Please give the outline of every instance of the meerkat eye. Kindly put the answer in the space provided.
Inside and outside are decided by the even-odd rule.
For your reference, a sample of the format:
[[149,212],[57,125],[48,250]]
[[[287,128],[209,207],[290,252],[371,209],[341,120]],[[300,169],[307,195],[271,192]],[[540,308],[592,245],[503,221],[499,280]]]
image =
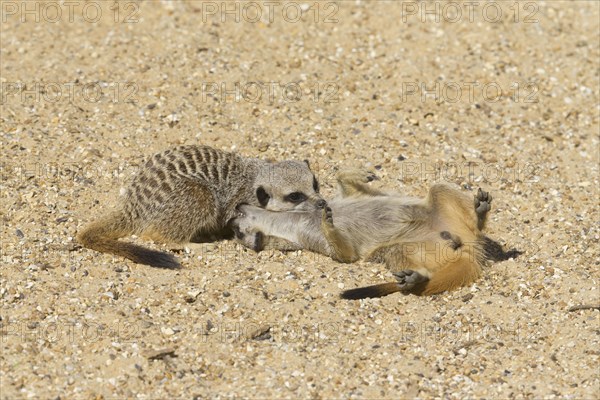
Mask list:
[[307,199],[306,195],[300,192],[294,192],[285,196],[284,200],[288,202],[295,203],[301,203]]
[[316,177],[313,176],[313,188],[315,192],[319,193],[319,184],[316,178]]

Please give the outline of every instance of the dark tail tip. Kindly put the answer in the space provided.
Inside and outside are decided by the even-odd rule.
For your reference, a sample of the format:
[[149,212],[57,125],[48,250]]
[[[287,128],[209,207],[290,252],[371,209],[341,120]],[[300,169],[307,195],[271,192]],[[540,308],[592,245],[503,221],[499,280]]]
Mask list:
[[355,289],[347,290],[341,293],[340,296],[342,299],[351,300],[356,300],[368,298],[374,298],[383,297],[396,292],[401,291],[397,283],[386,283],[384,284],[374,285]]
[[156,256],[153,260],[151,266],[160,268],[173,269],[177,269],[181,267],[180,263],[173,255],[164,253],[160,256]]
[[484,237],[484,246],[485,258],[494,261],[504,261],[513,258],[517,257],[524,253],[521,251],[516,249],[512,249],[508,251],[504,251],[501,244],[488,237]]
[[169,269],[176,269],[181,267],[180,263],[174,255],[168,253],[146,249],[146,250],[142,256],[137,262],[149,265],[153,267]]
[[119,242],[119,251],[116,252],[137,263],[143,264],[158,268],[173,269],[180,268],[180,264],[175,256],[169,253],[149,249],[133,244]]
[[358,288],[356,289],[346,290],[340,294],[340,298],[347,300],[357,300],[367,298],[371,298],[369,290],[365,290],[369,288]]

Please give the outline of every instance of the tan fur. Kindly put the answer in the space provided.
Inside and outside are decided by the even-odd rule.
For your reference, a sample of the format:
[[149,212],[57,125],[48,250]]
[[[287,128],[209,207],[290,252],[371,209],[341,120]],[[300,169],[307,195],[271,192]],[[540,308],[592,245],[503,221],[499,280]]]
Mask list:
[[479,190],[474,201],[459,190],[445,184],[434,184],[425,199],[409,198],[376,190],[365,184],[376,178],[372,173],[358,170],[340,172],[338,179],[341,196],[329,202],[330,213],[274,213],[249,206],[240,206],[241,216],[234,221],[237,227],[238,239],[247,245],[252,235],[259,233],[267,236],[262,242],[268,247],[285,248],[279,239],[295,243],[301,247],[327,255],[341,262],[353,262],[360,258],[376,262],[383,262],[398,278],[398,283],[390,283],[344,292],[345,298],[376,297],[399,291],[422,295],[431,295],[470,284],[479,278],[486,259],[485,245],[487,241],[495,243],[483,235],[482,230],[491,201],[489,194]]
[[[159,242],[166,243],[205,242],[233,236],[229,222],[236,214],[236,207],[243,203],[278,211],[308,211],[322,209],[326,204],[318,193],[318,184],[307,162],[286,161],[271,163],[257,159],[243,157],[206,146],[180,146],[151,156],[131,181],[116,211],[86,227],[78,236],[80,243],[88,248],[125,257],[136,262],[161,267],[177,267],[179,264],[173,255],[147,249],[117,239],[134,234]],[[298,201],[291,201],[289,196],[292,192],[303,195]]]

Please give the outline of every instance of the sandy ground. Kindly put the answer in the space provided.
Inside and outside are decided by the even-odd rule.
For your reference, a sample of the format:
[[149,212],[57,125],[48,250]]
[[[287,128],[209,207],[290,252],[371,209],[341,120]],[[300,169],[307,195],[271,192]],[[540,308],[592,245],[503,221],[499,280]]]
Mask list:
[[[2,224],[0,397],[5,398],[172,398],[177,397],[320,398],[596,398],[600,395],[598,309],[569,311],[570,306],[599,304],[599,216],[598,212],[600,4],[592,1],[541,1],[470,6],[465,3],[347,1],[311,3],[229,3],[227,10],[220,2],[77,2],[73,4],[2,1],[1,56]],[[73,238],[83,225],[111,209],[121,188],[145,156],[179,143],[199,143],[262,158],[311,160],[327,196],[334,194],[334,174],[340,167],[377,167],[383,187],[422,196],[433,182],[450,181],[469,191],[482,186],[496,198],[487,232],[506,246],[526,252],[520,258],[489,266],[480,282],[453,292],[427,298],[398,295],[363,301],[341,301],[337,296],[340,290],[393,279],[382,265],[360,262],[347,266],[306,251],[288,254],[272,251],[258,255],[230,243],[188,246],[177,254],[185,267],[178,271],[159,270],[77,247]]]

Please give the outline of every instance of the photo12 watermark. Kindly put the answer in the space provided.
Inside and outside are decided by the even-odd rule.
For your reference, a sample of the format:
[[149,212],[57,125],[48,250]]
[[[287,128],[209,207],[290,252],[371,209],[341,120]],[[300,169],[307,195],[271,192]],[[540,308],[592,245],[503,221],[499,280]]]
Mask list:
[[201,101],[205,103],[211,100],[226,104],[227,103],[237,103],[244,102],[257,104],[296,103],[303,101],[315,103],[335,103],[339,102],[339,88],[337,83],[332,81],[308,83],[269,81],[271,82],[257,81],[252,81],[248,82],[201,82]]
[[493,323],[495,324],[471,322],[467,324],[452,322],[447,323],[431,321],[420,322],[406,321],[398,324],[398,330],[400,333],[400,341],[406,343],[413,343],[421,345],[425,345],[437,343],[445,343],[451,345],[460,345],[456,347],[457,352],[461,348],[460,344],[468,343],[469,345],[486,343],[521,344],[534,342],[540,338],[545,336],[545,332],[540,329],[533,329],[524,325],[516,323]]
[[238,322],[214,324],[210,322],[200,329],[201,341],[205,343],[209,342],[228,343],[233,343],[250,340],[265,341],[272,342],[277,344],[307,342],[336,343],[339,341],[340,332],[340,324],[335,322],[319,322],[304,324],[289,322],[271,321],[266,323],[248,322],[240,323]]
[[403,182],[417,181],[435,183],[443,182],[448,183],[456,183],[458,182],[472,184],[483,183],[492,184],[500,182],[513,183],[534,183],[539,182],[542,169],[542,165],[535,163],[516,163],[509,166],[498,163],[491,163],[471,161],[459,162],[449,162],[401,161],[400,173],[398,179]]
[[138,85],[134,82],[91,82],[83,83],[74,81],[72,82],[45,82],[33,81],[31,82],[4,82],[0,83],[0,104],[5,104],[9,102],[18,102],[22,104],[49,103],[67,102],[72,104],[97,103],[104,101],[115,103],[128,103],[137,102]]
[[[86,184],[95,184],[103,182],[113,186],[117,184],[127,184],[131,178],[143,168],[144,159],[142,158],[135,162],[107,163],[81,162],[39,162],[29,161],[19,164],[0,163],[0,177],[2,181],[16,180],[19,184],[31,181],[42,181],[58,182],[62,181]],[[285,166],[286,176],[302,178],[307,174],[303,164],[298,165]],[[265,175],[271,182],[278,182],[282,169],[278,166],[269,165],[266,169]]]
[[540,22],[536,17],[539,11],[539,3],[531,1],[409,1],[400,1],[393,5],[391,1],[389,5],[401,8],[401,19],[403,23],[415,21],[423,23],[475,23],[479,22],[496,23],[507,21],[514,23],[534,24]]
[[15,21],[22,23],[32,22],[37,23],[48,23],[52,24],[84,22],[94,24],[102,22],[109,22],[121,24],[134,24],[140,22],[140,1],[73,1],[69,0],[59,1],[20,1],[2,0],[0,4],[0,20],[4,23]]
[[339,8],[338,2],[330,1],[325,2],[321,1],[298,2],[290,1],[201,1],[193,5],[197,13],[201,14],[200,19],[202,23],[218,22],[223,23],[244,23],[255,24],[261,22],[270,24],[280,20],[286,23],[297,23],[334,24],[339,22],[338,16]]
[[26,162],[22,164],[9,166],[6,164],[0,164],[0,174],[2,181],[15,180],[21,183],[25,183],[29,181],[38,181],[42,180],[60,183],[61,182],[73,182],[81,184],[96,184],[100,182],[104,182],[112,185],[125,183],[139,170],[140,166],[136,164],[124,163],[120,163],[105,165],[101,165],[92,163],[74,162]]
[[55,321],[3,321],[0,330],[0,340],[3,345],[12,341],[16,341],[21,343],[30,342],[57,344],[92,344],[105,340],[120,343],[133,343],[142,338],[142,332],[141,323],[137,322],[121,321],[107,324],[91,321],[80,321],[76,320],[70,321],[59,320]]
[[[430,184],[440,183],[463,184],[474,185],[480,183],[494,184],[500,182],[509,184],[524,183],[536,183],[540,181],[544,166],[537,163],[512,163],[508,164],[497,162],[471,161],[444,161],[434,162],[422,160],[404,160],[399,162],[399,166],[395,175],[389,175],[390,179],[403,185],[416,182],[422,182]],[[316,160],[310,164],[321,184],[335,183],[337,174],[343,169],[331,163]]]
[[477,103],[481,102],[490,103],[496,103],[506,97],[515,103],[538,103],[539,85],[534,82],[513,82],[508,85],[503,85],[497,82],[491,82],[481,83],[476,81],[462,82],[451,81],[445,82],[412,82],[402,82],[400,95],[402,102],[406,102],[412,99],[417,99],[423,103],[429,102],[442,103],[456,103],[460,102],[471,103]]

